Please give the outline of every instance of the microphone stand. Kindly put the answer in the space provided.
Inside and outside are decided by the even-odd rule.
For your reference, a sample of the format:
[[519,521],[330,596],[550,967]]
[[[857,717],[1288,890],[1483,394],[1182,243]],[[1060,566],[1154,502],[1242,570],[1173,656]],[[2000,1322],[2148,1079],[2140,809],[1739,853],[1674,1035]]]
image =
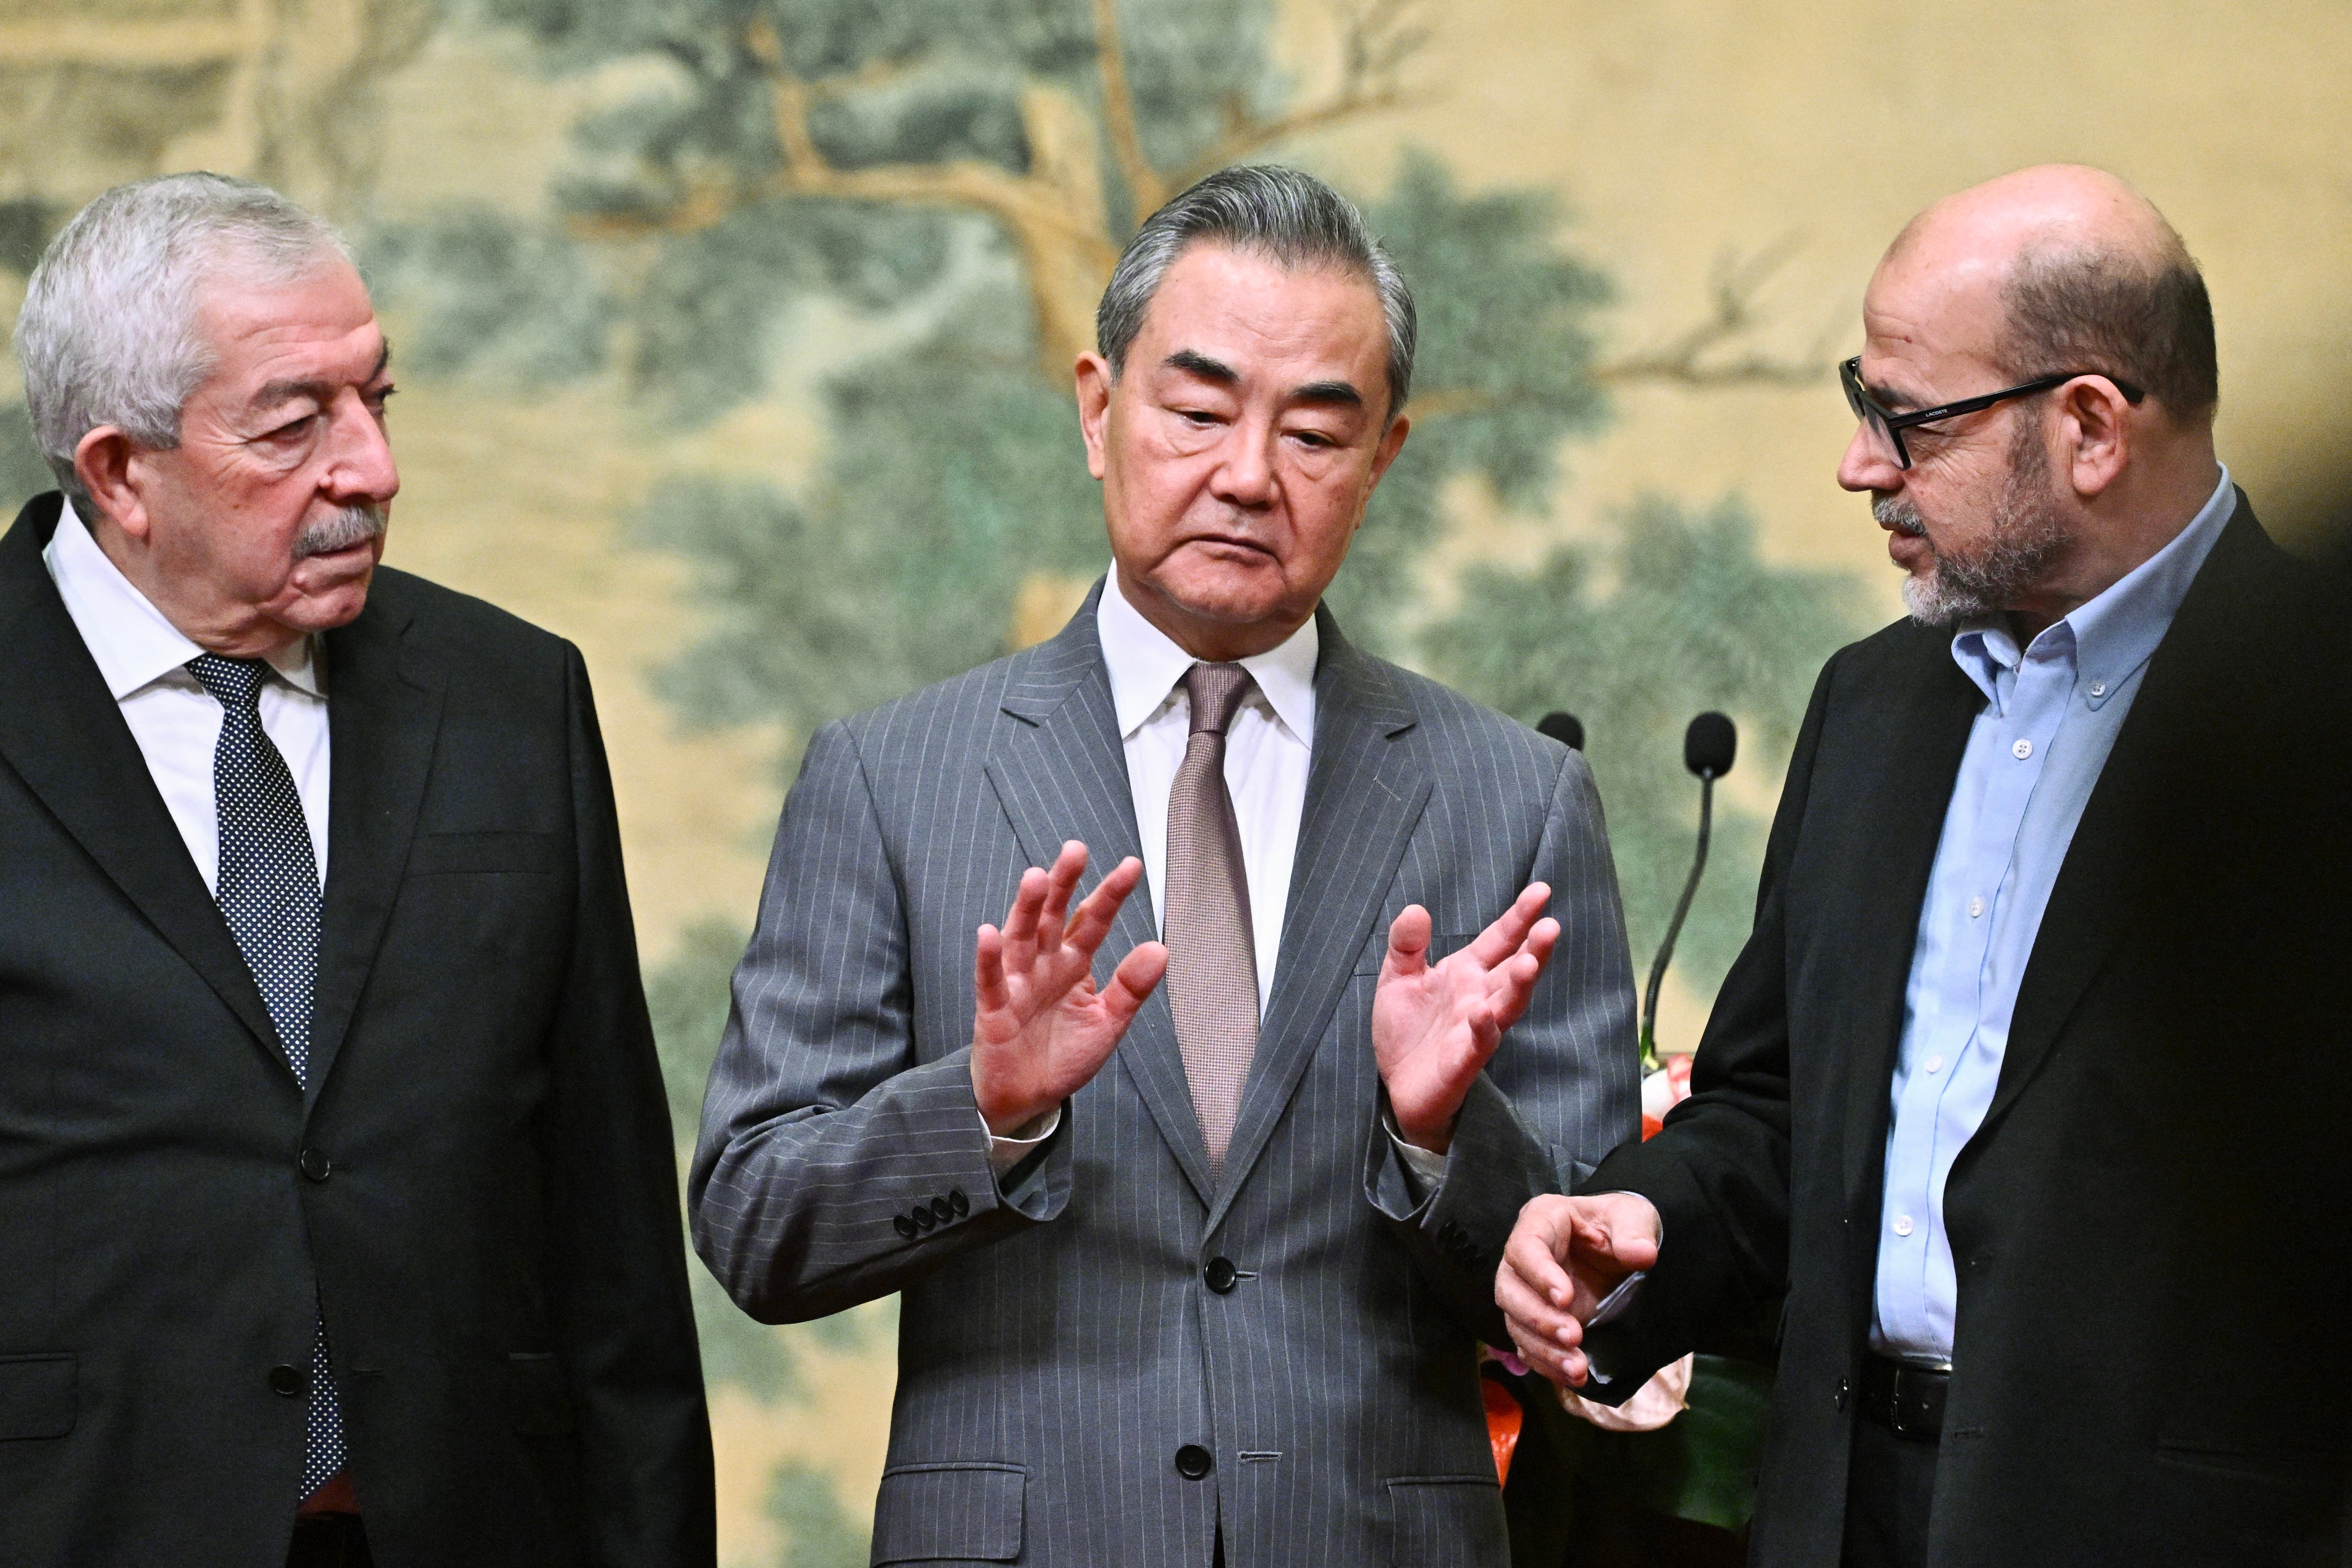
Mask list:
[[1663,980],[1696,891],[1707,860],[1711,838],[1711,807],[1715,774],[1711,770],[1699,774],[1702,788],[1696,858],[1648,977],[1640,1035],[1643,1069],[1654,1070],[1660,1064],[1654,1043],[1654,1023]]

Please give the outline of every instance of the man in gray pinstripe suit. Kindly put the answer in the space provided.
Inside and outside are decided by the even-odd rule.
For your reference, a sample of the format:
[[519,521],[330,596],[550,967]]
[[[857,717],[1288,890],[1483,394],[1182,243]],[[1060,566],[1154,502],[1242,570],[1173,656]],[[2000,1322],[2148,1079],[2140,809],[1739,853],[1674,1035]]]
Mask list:
[[1630,965],[1597,796],[1577,755],[1439,687],[1351,648],[1321,603],[1376,483],[1402,443],[1414,331],[1410,294],[1350,205],[1316,180],[1279,169],[1214,174],[1147,222],[1118,267],[1076,375],[1090,468],[1102,480],[1115,568],[1054,640],[817,733],[789,799],[709,1097],[690,1188],[696,1244],[739,1303],[762,1321],[800,1321],[903,1290],[899,1384],[872,1560],[1088,1568],[1503,1563],[1508,1552],[1475,1366],[1478,1340],[1504,1342],[1491,1289],[1501,1247],[1523,1202],[1572,1185],[1637,1125]]

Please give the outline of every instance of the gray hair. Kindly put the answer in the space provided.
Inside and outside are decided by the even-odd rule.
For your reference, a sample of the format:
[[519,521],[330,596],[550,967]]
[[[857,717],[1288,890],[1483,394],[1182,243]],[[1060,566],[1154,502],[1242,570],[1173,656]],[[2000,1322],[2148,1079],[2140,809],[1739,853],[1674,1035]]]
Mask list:
[[1286,267],[1328,267],[1356,275],[1372,285],[1380,299],[1388,333],[1387,374],[1390,420],[1402,409],[1410,391],[1417,334],[1416,314],[1410,289],[1390,257],[1352,204],[1319,178],[1280,166],[1244,165],[1213,173],[1177,196],[1147,219],[1122,253],[1096,312],[1098,350],[1116,378],[1123,370],[1126,353],[1141,330],[1150,303],[1172,264],[1191,245],[1204,241],[1265,257]]
[[217,274],[233,270],[277,285],[309,276],[329,257],[351,260],[350,247],[335,227],[264,185],[213,174],[191,172],[118,185],[92,201],[53,238],[30,278],[14,333],[36,442],[64,490],[83,509],[90,503],[74,471],[74,451],[90,429],[114,425],[148,449],[176,447],[183,406],[213,369],[215,353],[197,325],[201,286]]
[[2023,381],[2062,372],[2097,373],[2143,389],[2179,425],[2211,418],[2218,404],[2218,369],[2213,316],[2206,283],[2179,236],[2167,226],[2168,245],[2155,257],[2129,253],[2115,246],[2074,243],[2027,250],[2014,261],[2002,287],[2005,318],[1997,355],[2003,372]]

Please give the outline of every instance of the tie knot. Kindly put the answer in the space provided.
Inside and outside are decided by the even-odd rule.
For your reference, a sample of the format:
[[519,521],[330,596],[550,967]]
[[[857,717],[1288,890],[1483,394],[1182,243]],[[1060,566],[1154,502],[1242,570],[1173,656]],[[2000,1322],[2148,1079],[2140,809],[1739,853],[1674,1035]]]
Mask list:
[[1254,687],[1254,680],[1246,669],[1237,663],[1194,663],[1183,677],[1190,706],[1190,732],[1223,734],[1243,700]]
[[240,659],[205,653],[189,661],[185,667],[224,708],[233,713],[256,713],[259,691],[269,667],[261,659]]

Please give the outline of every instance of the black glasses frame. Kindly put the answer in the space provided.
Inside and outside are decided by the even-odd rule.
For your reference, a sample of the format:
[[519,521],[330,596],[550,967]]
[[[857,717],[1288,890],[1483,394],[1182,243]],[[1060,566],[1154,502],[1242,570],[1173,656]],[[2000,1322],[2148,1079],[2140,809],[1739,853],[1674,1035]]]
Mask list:
[[[2001,402],[2048,391],[2081,376],[2105,374],[2097,372],[2067,372],[2050,374],[2013,387],[1921,410],[1898,413],[1888,409],[1875,399],[1860,380],[1858,354],[1841,363],[1840,374],[1846,399],[1857,421],[1872,426],[1891,446],[1899,468],[1906,470],[1912,466],[1902,431],[1987,408]],[[2107,377],[2131,405],[2137,405],[2146,395],[2142,388],[2113,377]]]

